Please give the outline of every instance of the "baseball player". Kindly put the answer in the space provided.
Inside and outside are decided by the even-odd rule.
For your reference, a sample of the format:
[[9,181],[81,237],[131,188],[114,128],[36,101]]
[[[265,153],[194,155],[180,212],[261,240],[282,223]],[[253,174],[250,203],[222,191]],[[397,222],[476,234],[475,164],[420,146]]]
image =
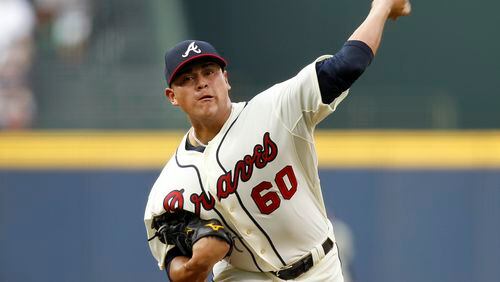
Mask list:
[[165,166],[150,192],[144,218],[151,250],[161,270],[165,268],[170,281],[205,281],[212,270],[215,281],[344,281],[331,222],[327,218],[319,180],[313,133],[316,125],[329,115],[346,96],[349,88],[370,63],[379,46],[385,22],[389,18],[395,19],[410,13],[410,3],[406,0],[374,0],[367,18],[354,32],[338,53],[333,56],[322,56],[302,69],[295,77],[271,87],[247,102],[231,103],[228,93],[231,88],[225,68],[228,62],[209,43],[196,40],[183,41],[168,51],[165,57],[165,74],[169,86],[165,92],[172,105],[180,107],[186,114],[192,126],[183,137],[175,153]]

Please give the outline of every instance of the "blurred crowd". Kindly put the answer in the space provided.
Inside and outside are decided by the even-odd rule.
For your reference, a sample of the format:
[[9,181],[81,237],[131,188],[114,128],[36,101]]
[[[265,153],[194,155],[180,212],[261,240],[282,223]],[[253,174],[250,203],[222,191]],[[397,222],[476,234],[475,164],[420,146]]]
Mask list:
[[79,62],[86,48],[92,29],[92,0],[0,0],[0,129],[20,129],[32,127],[36,113],[36,91],[31,86],[30,76],[36,53],[36,42],[39,37],[47,37],[61,59],[70,62]]

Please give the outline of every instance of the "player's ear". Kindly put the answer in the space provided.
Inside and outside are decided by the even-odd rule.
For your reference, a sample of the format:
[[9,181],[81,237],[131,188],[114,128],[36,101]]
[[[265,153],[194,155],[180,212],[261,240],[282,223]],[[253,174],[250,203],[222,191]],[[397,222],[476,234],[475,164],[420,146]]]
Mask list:
[[224,69],[223,76],[224,74],[225,81],[227,85],[228,90],[232,89],[231,88],[231,87],[228,80],[228,72],[225,70]]
[[171,88],[166,88],[165,90],[165,94],[167,98],[168,98],[172,105],[177,106],[178,106],[178,103],[175,96],[174,90]]

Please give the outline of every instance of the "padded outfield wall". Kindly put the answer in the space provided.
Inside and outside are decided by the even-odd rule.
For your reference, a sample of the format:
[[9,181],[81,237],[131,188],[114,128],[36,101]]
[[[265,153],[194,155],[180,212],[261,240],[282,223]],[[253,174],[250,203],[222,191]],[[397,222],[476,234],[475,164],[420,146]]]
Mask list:
[[[318,151],[324,197],[333,222],[341,220],[349,225],[354,236],[355,254],[352,269],[358,281],[376,282],[399,281],[496,281],[500,275],[500,159],[500,132],[472,132],[330,131],[317,133]],[[148,249],[142,217],[149,190],[159,173],[162,164],[172,152],[180,137],[180,133],[144,132],[72,132],[0,133],[0,281],[16,282],[73,281],[165,281],[164,273],[158,271]]]

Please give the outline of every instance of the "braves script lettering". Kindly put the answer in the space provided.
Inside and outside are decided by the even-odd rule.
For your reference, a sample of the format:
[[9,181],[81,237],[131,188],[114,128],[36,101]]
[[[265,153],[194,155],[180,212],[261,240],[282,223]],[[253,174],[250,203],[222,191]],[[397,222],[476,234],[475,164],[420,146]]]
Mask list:
[[278,150],[277,146],[270,137],[269,132],[266,132],[263,137],[263,145],[258,144],[254,146],[253,153],[252,155],[246,155],[236,163],[234,169],[219,177],[217,183],[217,196],[219,200],[223,199],[236,192],[240,178],[244,182],[248,181],[252,176],[254,167],[258,169],[261,169],[274,160],[278,154]]
[[200,193],[202,194],[191,194],[190,198],[191,202],[195,205],[195,214],[200,215],[200,211],[202,205],[205,210],[212,210],[215,204],[215,201],[213,197],[209,197],[205,192]]
[[172,212],[176,210],[181,210],[183,209],[184,199],[183,197],[184,189],[180,189],[182,190],[174,190],[169,193],[164,199],[163,204],[163,206],[166,212]]

